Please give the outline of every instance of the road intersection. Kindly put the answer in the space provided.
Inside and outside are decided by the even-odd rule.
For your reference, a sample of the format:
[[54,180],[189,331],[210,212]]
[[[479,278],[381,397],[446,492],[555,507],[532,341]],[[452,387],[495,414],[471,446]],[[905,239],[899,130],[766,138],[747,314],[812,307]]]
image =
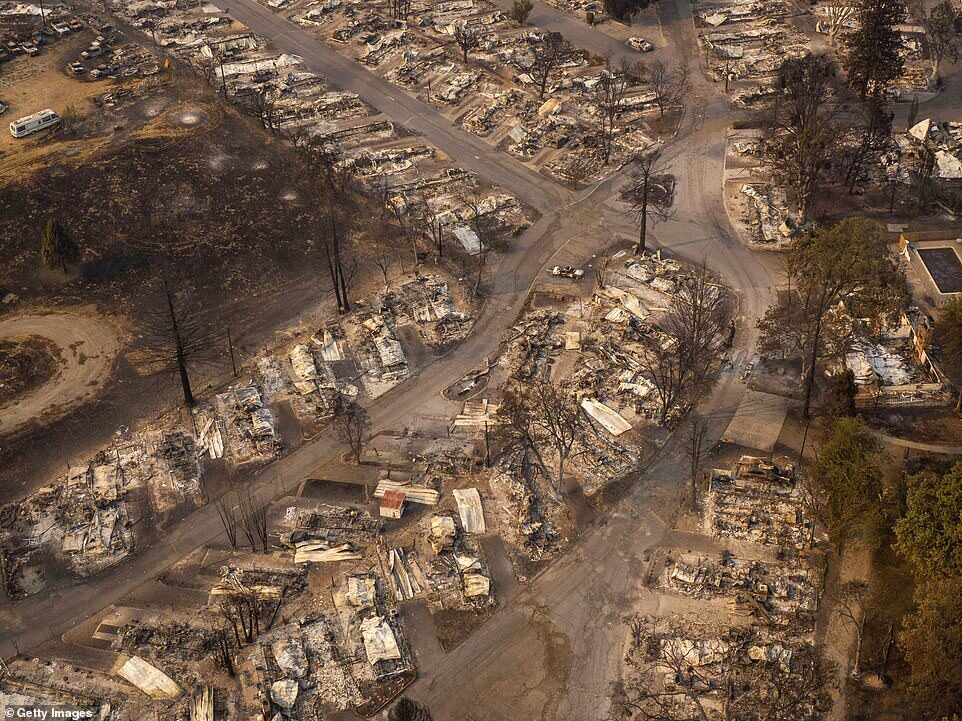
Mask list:
[[[565,557],[531,582],[463,644],[445,656],[437,668],[425,668],[411,693],[430,704],[438,721],[469,719],[605,719],[608,683],[618,676],[625,614],[652,601],[643,588],[646,552],[658,543],[685,477],[685,464],[679,440],[670,440],[608,521],[589,530]],[[499,343],[519,314],[536,279],[573,238],[587,257],[636,232],[616,198],[623,179],[618,173],[580,193],[572,193],[446,120],[435,111],[353,61],[344,58],[299,27],[253,0],[218,0],[231,15],[285,51],[298,54],[308,66],[436,145],[459,165],[476,172],[538,210],[543,216],[504,254],[494,272],[490,294],[470,336],[455,349],[368,406],[373,431],[402,428],[424,403],[497,351]],[[704,262],[740,295],[740,326],[731,367],[699,411],[711,419],[713,440],[719,438],[745,391],[737,369],[751,358],[756,342],[755,322],[775,295],[770,271],[738,241],[728,222],[721,196],[726,131],[731,121],[725,98],[696,71],[698,61],[688,0],[664,0],[658,5],[662,28],[670,42],[673,62],[692,68],[693,87],[687,115],[664,155],[677,179],[676,215],[650,232],[657,246],[691,262]],[[0,651],[36,649],[155,577],[186,555],[223,532],[213,503],[175,524],[161,540],[89,583],[33,597],[0,610]],[[258,497],[279,497],[342,453],[338,440],[322,434],[261,470],[248,485]],[[631,54],[627,47],[601,32],[537,3],[530,21],[563,31],[576,44],[597,53]]]

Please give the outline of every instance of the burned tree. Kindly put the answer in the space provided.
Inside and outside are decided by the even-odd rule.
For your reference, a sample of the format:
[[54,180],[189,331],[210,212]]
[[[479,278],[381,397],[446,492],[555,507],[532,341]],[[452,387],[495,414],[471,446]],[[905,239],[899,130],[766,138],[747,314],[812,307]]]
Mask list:
[[532,58],[523,68],[531,77],[539,89],[539,98],[544,99],[548,84],[554,72],[572,57],[573,51],[569,44],[559,32],[548,32],[531,43],[529,50]]
[[427,201],[427,197],[422,189],[416,196],[413,208],[409,209],[407,217],[407,226],[412,234],[415,244],[417,238],[424,238],[435,250],[436,258],[439,263],[443,255],[443,222],[433,214]]
[[216,509],[222,525],[232,548],[237,548],[237,534],[238,518],[237,509],[226,497],[219,499],[216,503]]
[[477,28],[467,24],[466,22],[462,22],[455,25],[454,32],[455,41],[461,50],[463,57],[463,62],[467,65],[469,52],[479,47],[481,43],[481,35]]
[[197,368],[215,363],[213,350],[222,343],[223,335],[219,330],[215,330],[197,305],[176,301],[167,280],[163,279],[164,295],[161,307],[146,316],[144,334],[144,365],[150,374],[156,377],[176,376],[180,381],[184,402],[189,408],[195,404],[190,378],[191,372]]
[[218,609],[233,633],[234,639],[238,648],[253,642],[260,633],[260,604],[256,593],[245,587],[239,587],[222,596],[218,604]]
[[836,612],[839,617],[851,625],[856,634],[856,646],[853,661],[852,676],[858,678],[861,674],[861,663],[862,649],[867,613],[867,608],[869,591],[868,583],[857,580],[848,582],[842,587]]
[[218,665],[225,670],[232,677],[236,675],[230,632],[227,626],[220,626],[214,631],[216,644],[215,653],[215,659]]
[[[521,447],[531,452],[539,469],[548,481],[556,494],[563,492],[563,482],[567,465],[575,451],[576,443],[582,431],[581,412],[573,389],[560,385],[547,377],[513,385],[507,390],[498,412],[498,434],[505,443],[515,447]],[[548,463],[553,459],[556,464],[555,473],[551,472]]]
[[355,464],[360,464],[364,445],[370,426],[370,422],[365,409],[354,401],[345,401],[340,406],[333,418],[333,425],[336,433],[341,441],[348,445],[351,458]]
[[637,220],[639,225],[639,238],[634,250],[635,255],[643,254],[647,249],[647,233],[649,221],[666,220],[670,217],[672,212],[674,178],[666,173],[667,168],[662,162],[662,150],[655,149],[638,155],[632,161],[628,174],[628,182],[621,192],[621,200],[627,204],[630,212]]
[[276,95],[272,87],[262,86],[257,90],[242,97],[238,105],[245,114],[259,121],[263,127],[273,135],[277,135],[281,129]]
[[690,499],[689,497],[690,506],[693,510],[697,507],[698,491],[698,479],[700,475],[705,452],[705,445],[710,428],[707,418],[695,417],[692,422],[685,437],[685,448],[689,462]]
[[906,12],[903,0],[858,0],[855,19],[858,27],[846,36],[847,51],[844,65],[849,85],[863,100],[870,94],[880,94],[901,74],[904,64],[903,52],[904,44],[897,26],[905,21]]
[[859,143],[847,152],[844,182],[850,193],[854,193],[856,185],[868,167],[878,165],[882,157],[892,146],[890,135],[894,114],[887,111],[878,96],[871,96],[862,106],[862,129]]
[[799,217],[804,220],[809,212],[811,196],[818,186],[835,154],[841,130],[837,122],[838,110],[833,101],[837,75],[835,63],[825,55],[809,55],[804,57],[787,59],[780,65],[776,81],[777,95],[773,126],[765,142],[764,158],[776,179],[794,190]]
[[950,0],[941,0],[923,20],[929,53],[931,70],[931,82],[937,85],[940,80],[940,69],[943,62],[947,60],[957,62],[960,58],[960,44],[962,44],[962,10],[954,6]]
[[731,297],[727,290],[717,283],[703,263],[692,276],[682,279],[672,297],[668,312],[662,322],[662,327],[671,337],[682,362],[686,368],[692,384],[699,390],[709,383],[712,368],[726,341],[733,312]]
[[674,407],[684,409],[691,406],[710,385],[714,366],[727,337],[732,313],[730,295],[714,281],[703,265],[695,275],[681,282],[673,296],[668,310],[662,322],[660,331],[653,331],[642,337],[643,352],[640,360],[642,368],[653,383],[659,402],[659,421],[664,425]]
[[823,6],[827,21],[825,29],[829,39],[829,43],[834,46],[840,33],[856,15],[856,7],[852,4],[851,0],[830,0],[827,4]]
[[[423,229],[419,225],[419,219],[416,212],[412,212],[409,204],[401,197],[395,191],[388,183],[386,177],[382,177],[379,182],[373,186],[373,192],[380,214],[382,225],[393,226],[392,230],[399,230],[410,244],[413,254],[413,262],[415,267],[421,263],[418,242],[423,233]],[[402,273],[405,269],[399,246],[396,242],[392,242]],[[387,236],[391,234],[382,232],[381,236]],[[424,207],[427,207],[425,199]]]
[[616,123],[622,109],[625,94],[628,89],[644,70],[639,66],[623,66],[620,71],[613,70],[609,61],[602,71],[600,79],[594,90],[594,105],[599,117],[600,125],[600,134],[602,145],[603,161],[606,166],[610,160],[616,129]]
[[658,59],[647,65],[647,81],[654,96],[654,101],[658,108],[660,116],[664,117],[666,110],[681,104],[689,88],[688,68],[680,67],[673,69]]
[[352,211],[363,197],[357,185],[353,167],[350,163],[339,161],[340,153],[335,149],[312,143],[301,147],[302,165],[301,171],[306,187],[317,192],[320,196],[324,213],[315,227],[316,239],[323,253],[339,312],[346,313],[350,311],[349,288],[357,267],[350,253],[349,235],[353,219]]
[[391,14],[394,19],[406,19],[411,12],[412,6],[412,0],[391,0]]
[[691,385],[690,369],[686,366],[677,350],[677,340],[654,333],[642,337],[642,353],[640,359],[641,368],[653,384],[659,403],[659,422],[665,424],[673,407],[681,404]]
[[252,496],[249,490],[238,495],[238,510],[244,534],[247,539],[252,551],[256,551],[259,542],[262,553],[267,553],[269,549],[269,527],[267,513],[267,503]]
[[471,215],[468,220],[470,228],[474,233],[478,240],[477,262],[475,280],[472,290],[472,296],[476,298],[480,296],[484,270],[486,269],[489,255],[501,242],[498,230],[498,222],[491,209],[485,205],[485,197],[477,187],[469,187],[462,191],[459,198]]
[[849,303],[855,317],[868,318],[874,325],[880,325],[901,306],[904,296],[904,275],[888,246],[888,242],[877,226],[862,218],[851,218],[832,226],[822,226],[794,241],[787,256],[786,271],[792,290],[785,303],[776,303],[759,323],[761,333],[760,346],[764,356],[802,354],[803,416],[809,417],[817,364],[834,346],[826,343],[826,338],[837,340],[834,333],[826,335],[836,314],[832,312],[842,301]]

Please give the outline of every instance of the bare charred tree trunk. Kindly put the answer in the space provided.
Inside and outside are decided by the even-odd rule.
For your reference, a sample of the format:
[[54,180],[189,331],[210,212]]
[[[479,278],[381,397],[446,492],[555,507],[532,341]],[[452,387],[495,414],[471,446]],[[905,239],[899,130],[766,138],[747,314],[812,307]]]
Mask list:
[[647,66],[647,79],[655,98],[655,103],[659,110],[660,117],[664,117],[666,111],[671,108],[682,103],[689,86],[689,80],[686,68],[674,70],[660,61],[656,60]]
[[851,581],[845,584],[840,595],[839,606],[837,610],[838,616],[851,624],[856,634],[856,646],[853,661],[852,676],[858,678],[861,674],[861,657],[864,632],[867,616],[866,612],[869,594],[868,584],[863,581]]
[[454,31],[455,40],[462,52],[464,65],[468,63],[468,52],[475,49],[480,46],[481,37],[478,31],[474,28],[462,22],[456,25]]
[[554,32],[547,32],[541,40],[534,43],[531,48],[533,59],[525,69],[536,82],[539,90],[539,98],[543,100],[545,95],[550,78],[554,71],[569,58],[572,51],[569,45],[560,33]]
[[872,162],[877,162],[881,153],[887,148],[891,130],[892,116],[886,113],[882,105],[881,99],[876,93],[868,101],[864,110],[865,116],[863,133],[859,145],[853,152],[846,171],[845,184],[850,194],[853,194],[861,174],[866,165]]
[[639,213],[639,239],[634,251],[634,255],[642,255],[647,249],[647,234],[648,214],[650,187],[650,170],[645,172],[641,190]]
[[221,627],[215,632],[217,647],[217,658],[218,662],[228,673],[232,677],[236,676],[236,671],[234,666],[232,649],[230,641],[230,637],[227,628]]
[[340,439],[349,446],[351,457],[355,464],[359,464],[362,458],[363,448],[370,425],[366,410],[358,404],[353,402],[348,402],[343,404],[334,416],[333,423],[335,431]]
[[239,509],[244,533],[251,547],[252,551],[256,551],[259,542],[263,553],[267,553],[269,549],[269,527],[267,515],[267,505],[254,497],[248,492],[239,496]]
[[232,548],[237,548],[237,517],[235,508],[225,497],[216,502],[216,507],[219,517]]
[[672,216],[672,193],[666,188],[664,196],[655,197],[653,192],[656,178],[664,174],[665,169],[660,163],[661,151],[657,150],[641,154],[633,159],[628,175],[629,183],[621,192],[621,200],[628,204],[629,213],[637,218],[639,225],[639,237],[634,249],[634,255],[642,255],[647,249],[647,227],[651,216],[653,220],[665,220]]
[[350,312],[349,288],[354,266],[350,263],[349,240],[352,225],[351,221],[358,206],[364,200],[355,181],[355,170],[351,163],[340,161],[340,150],[316,143],[309,143],[300,147],[302,162],[299,166],[303,183],[309,192],[315,192],[320,194],[326,207],[326,213],[317,230],[318,239],[322,247],[339,312],[343,314]]
[[694,418],[686,439],[686,449],[689,455],[690,497],[690,507],[694,510],[697,506],[697,495],[698,477],[701,471],[701,465],[703,457],[703,448],[709,429],[708,421],[704,418]]
[[[599,116],[603,156],[603,161],[605,165],[609,163],[612,151],[618,117],[621,111],[624,97],[630,83],[630,78],[633,74],[631,69],[624,66],[620,72],[615,72],[611,67],[610,62],[606,62],[606,66],[602,73],[601,79],[596,87],[595,100]],[[640,70],[636,70],[634,74],[640,74]]]
[[146,316],[144,332],[145,344],[144,362],[149,374],[155,376],[177,377],[186,406],[192,407],[195,403],[190,377],[191,368],[215,363],[215,349],[221,346],[223,335],[212,328],[205,318],[202,309],[185,307],[178,309],[169,283],[165,277],[163,310],[158,309]]
[[189,408],[195,404],[187,368],[187,360],[183,338],[181,336],[177,315],[174,309],[173,301],[167,280],[164,280],[164,286],[171,327],[172,340],[185,403]]

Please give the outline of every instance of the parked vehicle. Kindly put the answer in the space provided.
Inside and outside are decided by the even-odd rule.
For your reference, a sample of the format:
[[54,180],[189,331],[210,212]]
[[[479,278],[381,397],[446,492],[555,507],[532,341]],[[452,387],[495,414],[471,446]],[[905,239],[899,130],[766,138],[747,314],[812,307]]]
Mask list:
[[634,50],[647,53],[653,51],[655,48],[652,43],[640,37],[630,37],[627,42],[630,47]]
[[580,279],[584,277],[584,270],[575,268],[571,266],[554,266],[551,271],[552,275],[556,277],[562,277],[574,279]]
[[52,29],[57,35],[62,36],[69,34],[71,31],[71,29],[67,23],[60,21],[55,21],[50,24]]
[[104,47],[98,43],[94,43],[86,50],[81,53],[81,59],[86,60],[102,56],[105,51]]
[[68,69],[74,74],[77,75],[85,74],[86,70],[85,66],[79,62],[73,62],[68,65]]
[[14,138],[21,138],[36,132],[55,126],[61,122],[61,117],[54,111],[48,108],[34,114],[23,117],[10,123],[10,131]]
[[6,113],[9,108],[9,106],[2,102],[0,102],[0,115]]
[[36,56],[40,54],[40,50],[34,43],[30,42],[25,42],[20,45],[23,52],[30,56]]

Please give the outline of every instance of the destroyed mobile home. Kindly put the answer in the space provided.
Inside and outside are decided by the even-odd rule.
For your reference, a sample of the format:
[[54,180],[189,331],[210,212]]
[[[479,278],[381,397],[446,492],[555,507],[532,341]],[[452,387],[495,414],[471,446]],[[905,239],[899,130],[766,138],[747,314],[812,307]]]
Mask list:
[[134,434],[101,451],[89,464],[70,468],[66,475],[21,502],[3,507],[0,519],[0,571],[7,597],[19,598],[39,592],[47,587],[49,573],[52,585],[61,569],[78,578],[89,577],[119,562],[134,551],[136,544],[135,525],[152,517],[158,525],[206,503],[202,469],[193,437],[183,429],[171,428]]
[[[305,67],[298,56],[277,52],[266,39],[261,38],[211,5],[184,7],[146,1],[129,4],[114,4],[110,8],[139,28],[166,51],[192,67],[241,110],[261,122],[267,131],[301,145],[306,143],[331,150],[340,168],[348,168],[373,192],[385,192],[398,217],[421,215],[444,236],[460,240],[458,232],[469,229],[479,212],[494,220],[495,225],[511,233],[529,223],[517,200],[496,188],[483,188],[476,176],[448,165],[448,159],[434,147],[411,138],[407,130],[362,102],[357,95],[339,89]],[[474,186],[479,197],[475,212],[466,208],[462,195]]]
[[820,719],[831,706],[831,672],[814,645],[805,640],[778,638],[763,628],[724,628],[696,622],[691,623],[635,619],[632,630],[633,637],[625,657],[629,679],[618,686],[612,700],[613,706],[623,711],[625,718],[665,718],[670,719],[717,718],[766,719],[789,712],[794,719]]
[[[783,467],[759,458],[744,455],[730,470],[714,470],[703,497],[703,532],[717,550],[716,557],[671,547],[658,549],[648,584],[660,593],[689,597],[695,605],[672,617],[640,616],[631,621],[625,657],[626,677],[611,699],[616,706],[631,709],[627,717],[649,718],[645,714],[659,709],[668,718],[688,718],[688,714],[712,718],[723,709],[736,710],[739,718],[764,718],[784,712],[783,703],[792,709],[792,718],[821,719],[830,706],[831,670],[814,645],[815,616],[821,594],[822,564],[814,548],[816,531],[806,515],[804,494],[792,466]],[[705,616],[728,612],[733,620],[725,627],[704,622]]]
[[[337,51],[364,64],[390,82],[432,105],[453,122],[559,181],[580,184],[601,177],[626,158],[654,143],[643,117],[662,111],[666,104],[642,81],[640,74],[617,74],[588,63],[586,54],[560,40],[557,58],[546,65],[539,59],[542,44],[556,42],[509,19],[506,13],[485,0],[443,2],[424,7],[414,6],[404,20],[396,18],[389,2],[361,2],[350,0],[319,7],[314,3],[295,0],[267,5],[328,41]],[[605,131],[598,100],[611,85],[617,85],[614,101],[618,127]],[[459,44],[473,46],[465,52]]]
[[[845,34],[857,28],[855,4],[847,5],[835,2],[818,2],[809,7],[781,1],[773,2],[714,0],[699,0],[693,6],[700,44],[706,56],[708,76],[723,85],[735,107],[750,108],[766,105],[776,96],[776,73],[784,58],[807,56],[826,41],[841,59],[845,52],[843,40]],[[887,90],[893,101],[907,101],[920,92],[929,89],[932,78],[926,67],[925,31],[920,25],[899,25],[905,63],[902,73]]]

